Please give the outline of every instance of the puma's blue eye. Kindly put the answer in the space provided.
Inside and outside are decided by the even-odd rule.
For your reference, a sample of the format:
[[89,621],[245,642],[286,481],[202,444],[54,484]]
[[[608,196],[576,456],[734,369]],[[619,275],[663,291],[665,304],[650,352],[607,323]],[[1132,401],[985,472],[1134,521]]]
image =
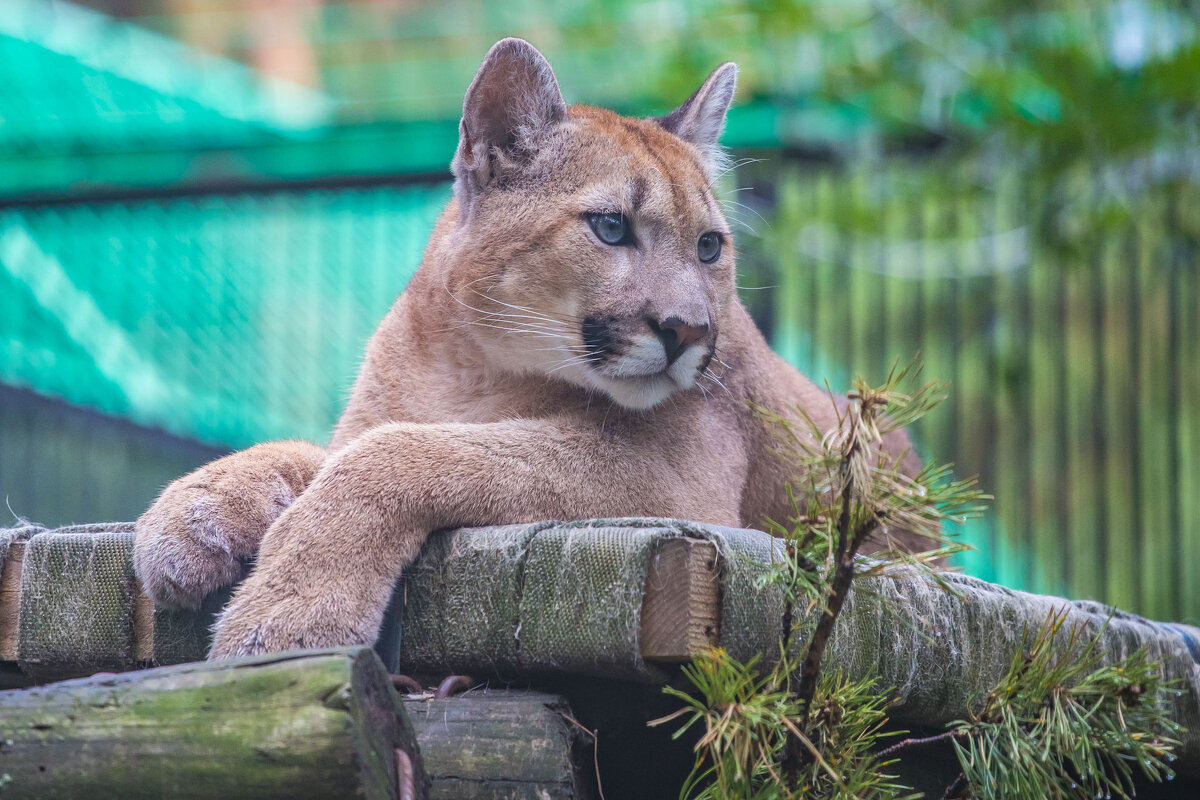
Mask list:
[[705,263],[713,263],[720,255],[722,247],[722,239],[721,235],[715,232],[710,232],[700,235],[697,246],[697,253],[700,260]]
[[589,213],[584,215],[589,225],[597,237],[604,243],[615,246],[624,245],[630,245],[634,244],[632,225],[625,215],[618,213]]

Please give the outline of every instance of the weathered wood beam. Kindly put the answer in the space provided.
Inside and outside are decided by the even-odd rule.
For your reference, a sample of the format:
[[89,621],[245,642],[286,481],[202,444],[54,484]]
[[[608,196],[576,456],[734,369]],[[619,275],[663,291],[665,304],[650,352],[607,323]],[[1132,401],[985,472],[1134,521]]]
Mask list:
[[[6,798],[75,798],[120,797],[129,800],[172,798],[312,798],[363,797],[373,800],[423,800],[426,796],[424,772],[413,734],[380,661],[369,648],[342,648],[209,663],[199,663],[65,681],[38,688],[0,692],[0,793]],[[416,774],[404,792],[400,790],[397,763],[407,760]]]
[[21,577],[25,550],[25,542],[15,542],[10,545],[6,557],[0,567],[0,662],[16,662],[18,655],[18,643]]
[[[649,662],[681,663],[717,641],[720,620],[717,547],[711,542],[694,538],[674,538],[663,542],[651,561],[646,580],[639,641],[641,656]],[[11,545],[0,575],[0,665],[12,668],[18,657],[21,573],[27,542],[16,542]],[[155,612],[153,603],[139,589],[133,607],[134,659],[148,663],[155,659]]]
[[584,774],[594,768],[590,740],[584,741],[582,731],[572,723],[568,706],[563,698],[538,691],[477,691],[445,699],[403,698],[403,704],[415,731],[430,782],[430,800],[509,800],[513,798],[538,798],[542,800],[577,800],[590,796],[590,781]]

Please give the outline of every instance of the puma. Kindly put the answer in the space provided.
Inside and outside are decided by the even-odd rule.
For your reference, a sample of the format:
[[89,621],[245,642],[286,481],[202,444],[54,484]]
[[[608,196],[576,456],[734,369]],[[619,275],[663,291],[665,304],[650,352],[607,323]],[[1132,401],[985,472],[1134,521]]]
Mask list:
[[[433,529],[558,519],[629,516],[679,517],[730,526],[754,526],[789,514],[784,483],[795,478],[795,467],[772,454],[772,432],[750,407],[801,408],[824,428],[836,422],[830,398],[771,351],[735,294],[735,242],[712,187],[722,164],[718,142],[736,85],[736,65],[722,64],[684,104],[663,118],[631,119],[599,108],[566,105],[548,61],[524,40],[506,39],[493,46],[466,93],[454,170],[454,196],[436,224],[419,270],[372,337],[351,398],[327,449],[296,441],[267,443],[224,457],[169,485],[136,525],[135,568],[147,592],[158,603],[195,607],[209,592],[242,578],[247,560],[258,559],[217,623],[211,658],[375,641],[393,585]],[[899,455],[907,444],[898,436],[885,445]]]

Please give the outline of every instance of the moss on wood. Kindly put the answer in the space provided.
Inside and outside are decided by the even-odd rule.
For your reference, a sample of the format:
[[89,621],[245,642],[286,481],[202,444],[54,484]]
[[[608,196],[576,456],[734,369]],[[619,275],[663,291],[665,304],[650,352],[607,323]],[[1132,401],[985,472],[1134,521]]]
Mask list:
[[387,676],[374,653],[365,647],[334,650],[185,665],[117,675],[101,675],[30,689],[0,693],[0,790],[6,798],[194,798],[321,798],[356,797],[385,800],[397,798],[395,749],[411,752],[420,777],[423,773],[409,727],[398,712]]

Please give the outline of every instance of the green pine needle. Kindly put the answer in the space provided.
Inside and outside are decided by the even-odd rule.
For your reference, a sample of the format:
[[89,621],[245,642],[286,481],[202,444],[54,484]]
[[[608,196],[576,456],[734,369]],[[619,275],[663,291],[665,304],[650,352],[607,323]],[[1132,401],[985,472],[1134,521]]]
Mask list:
[[[831,431],[820,430],[804,409],[754,410],[777,431],[775,452],[793,461],[798,478],[788,487],[789,519],[769,523],[768,531],[783,542],[782,551],[758,581],[781,592],[792,625],[779,644],[779,657],[772,668],[764,669],[758,656],[743,664],[721,649],[710,650],[682,669],[693,690],[664,689],[683,703],[678,711],[651,724],[683,720],[676,737],[700,725],[695,765],[679,796],[685,800],[732,800],[916,798],[890,771],[897,759],[879,757],[888,703],[873,679],[854,681],[820,668],[825,646],[853,577],[919,573],[954,592],[939,573],[944,558],[966,548],[943,532],[943,525],[980,514],[987,498],[972,479],[955,479],[949,465],[928,465],[913,477],[899,471],[902,458],[881,451],[881,437],[921,418],[945,398],[945,384],[930,383],[908,390],[921,373],[917,364],[893,368],[882,386],[873,388],[857,377],[848,408],[834,406],[837,423]],[[1066,614],[1052,614],[970,719],[956,722],[947,728],[967,783],[964,796],[979,800],[1006,798],[1130,798],[1137,773],[1153,780],[1170,780],[1180,727],[1169,719],[1159,669],[1142,650],[1114,665],[1103,666],[1095,651],[1098,633],[1085,645],[1078,630],[1063,631]],[[933,546],[926,552],[910,553],[891,547],[890,533],[898,529],[926,536]],[[814,609],[821,618],[802,648],[790,641]],[[867,542],[882,546],[869,557],[856,557]],[[893,754],[908,746],[907,740],[888,749]]]

